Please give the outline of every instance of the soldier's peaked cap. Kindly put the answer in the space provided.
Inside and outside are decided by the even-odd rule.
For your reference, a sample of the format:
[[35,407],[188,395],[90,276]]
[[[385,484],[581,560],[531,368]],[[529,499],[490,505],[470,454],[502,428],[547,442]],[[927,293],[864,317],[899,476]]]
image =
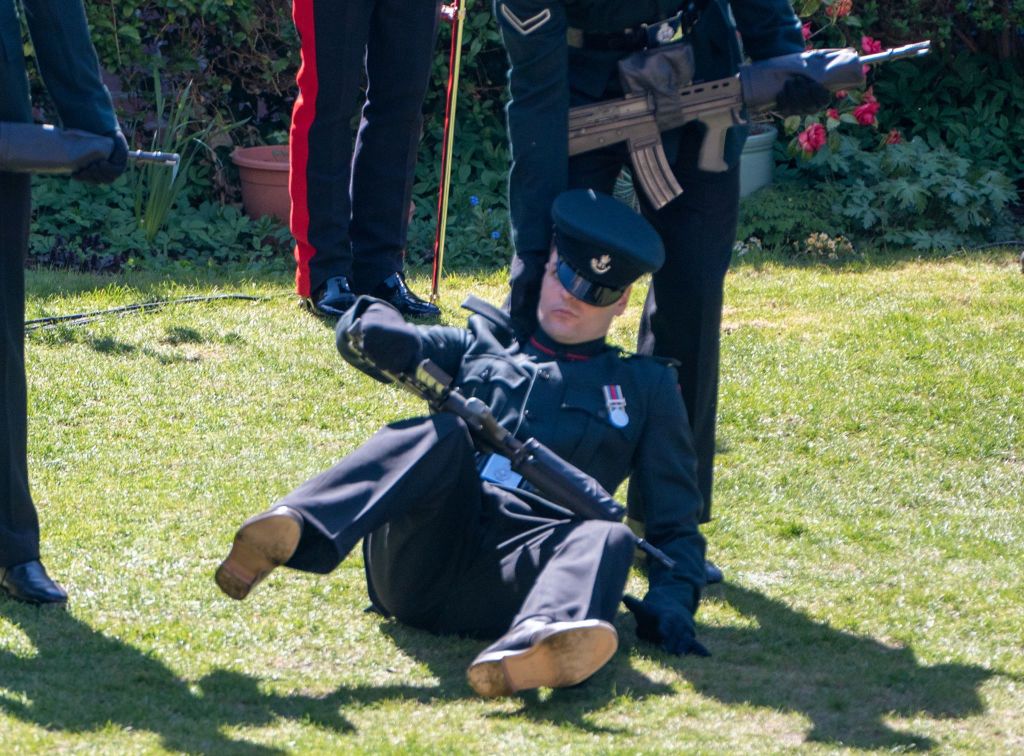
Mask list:
[[645,219],[626,205],[610,196],[587,189],[566,191],[558,196],[552,206],[555,244],[558,256],[556,273],[563,287],[578,299],[596,306],[610,306],[620,298],[627,287],[642,275],[658,270],[664,262],[664,247],[658,234]]

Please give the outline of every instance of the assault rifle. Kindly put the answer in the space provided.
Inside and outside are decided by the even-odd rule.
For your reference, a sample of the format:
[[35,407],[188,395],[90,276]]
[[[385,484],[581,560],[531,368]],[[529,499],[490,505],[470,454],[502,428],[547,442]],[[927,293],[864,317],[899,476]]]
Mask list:
[[[628,143],[634,173],[649,200],[659,209],[682,193],[663,150],[660,133],[698,119],[706,128],[699,158],[701,170],[720,172],[726,170],[723,148],[728,127],[744,123],[743,111],[758,113],[772,110],[786,80],[793,75],[807,76],[832,91],[863,87],[866,82],[863,66],[904,58],[912,58],[928,54],[931,41],[922,41],[862,57],[852,48],[814,50],[777,57],[741,66],[739,73],[727,78],[692,84],[692,57],[689,63],[676,61],[674,81],[682,80],[682,86],[671,85],[671,91],[664,91],[663,70],[655,73],[655,88],[639,89],[626,82],[628,94],[624,98],[569,108],[569,155],[576,155],[624,141]],[[639,54],[640,67],[667,47]],[[630,63],[632,56],[619,63],[621,70]]]
[[[77,129],[62,129],[55,126],[12,122],[0,122],[0,172],[49,174],[70,173],[109,156],[115,145],[112,138]],[[177,171],[181,158],[177,153],[134,151],[129,150],[128,157],[135,160],[173,166],[172,180]]]
[[[563,459],[535,438],[522,442],[498,423],[485,403],[475,397],[467,398],[454,386],[452,377],[429,359],[423,359],[412,373],[396,373],[373,366],[375,370],[426,402],[435,411],[453,413],[465,422],[479,450],[500,455],[509,461],[512,470],[520,475],[544,498],[582,519],[593,519],[620,522],[626,510],[591,476]],[[634,535],[638,548],[670,569],[675,566],[674,560],[644,539]],[[348,343],[356,351],[364,355],[360,325],[358,319],[348,331]]]

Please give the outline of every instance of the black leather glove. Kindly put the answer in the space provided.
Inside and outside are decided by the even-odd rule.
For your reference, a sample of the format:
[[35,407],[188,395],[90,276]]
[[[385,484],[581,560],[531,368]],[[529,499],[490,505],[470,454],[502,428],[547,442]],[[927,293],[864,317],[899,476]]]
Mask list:
[[73,173],[72,178],[86,183],[99,184],[106,184],[111,183],[123,173],[127,165],[128,153],[128,145],[122,132],[118,129],[114,133],[107,135],[113,139],[114,145],[109,157],[95,161]]
[[363,354],[379,369],[395,373],[412,372],[420,360],[422,344],[418,330],[411,324],[407,323],[397,309],[381,302],[375,302],[367,307],[359,318]]
[[819,112],[827,106],[832,98],[831,92],[812,78],[801,75],[793,75],[787,79],[782,89],[776,97],[776,110],[784,116],[813,114]]
[[637,633],[638,637],[654,644],[671,654],[682,655],[691,654],[706,657],[712,655],[696,638],[695,626],[692,617],[683,608],[655,604],[646,600],[642,601],[627,594],[622,601],[633,614],[637,622]]

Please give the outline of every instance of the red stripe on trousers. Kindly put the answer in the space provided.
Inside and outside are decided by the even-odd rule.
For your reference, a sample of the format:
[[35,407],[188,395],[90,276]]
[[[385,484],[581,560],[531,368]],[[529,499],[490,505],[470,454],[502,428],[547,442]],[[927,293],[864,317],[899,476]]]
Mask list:
[[316,250],[308,242],[309,216],[307,170],[309,155],[309,133],[316,114],[316,101],[319,87],[318,78],[313,0],[294,0],[292,17],[301,41],[301,64],[297,74],[299,93],[294,106],[290,131],[290,161],[289,188],[291,200],[290,228],[296,243],[294,254],[296,262],[296,291],[301,296],[311,296],[309,262]]

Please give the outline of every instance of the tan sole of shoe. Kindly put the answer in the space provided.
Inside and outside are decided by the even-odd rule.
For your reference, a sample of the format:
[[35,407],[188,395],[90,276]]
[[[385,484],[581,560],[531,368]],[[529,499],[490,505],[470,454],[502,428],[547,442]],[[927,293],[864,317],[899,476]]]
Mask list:
[[563,630],[556,630],[529,648],[518,652],[511,652],[499,658],[478,660],[471,665],[467,672],[469,683],[478,694],[484,697],[508,696],[520,691],[544,687],[557,688],[575,685],[589,678],[608,662],[617,650],[618,638],[613,626],[604,621],[592,620],[585,624],[575,623]]
[[301,535],[301,525],[288,515],[270,512],[256,517],[242,525],[235,537],[230,553],[215,572],[215,580],[219,588],[232,599],[241,600],[275,568],[287,562],[295,552]]

